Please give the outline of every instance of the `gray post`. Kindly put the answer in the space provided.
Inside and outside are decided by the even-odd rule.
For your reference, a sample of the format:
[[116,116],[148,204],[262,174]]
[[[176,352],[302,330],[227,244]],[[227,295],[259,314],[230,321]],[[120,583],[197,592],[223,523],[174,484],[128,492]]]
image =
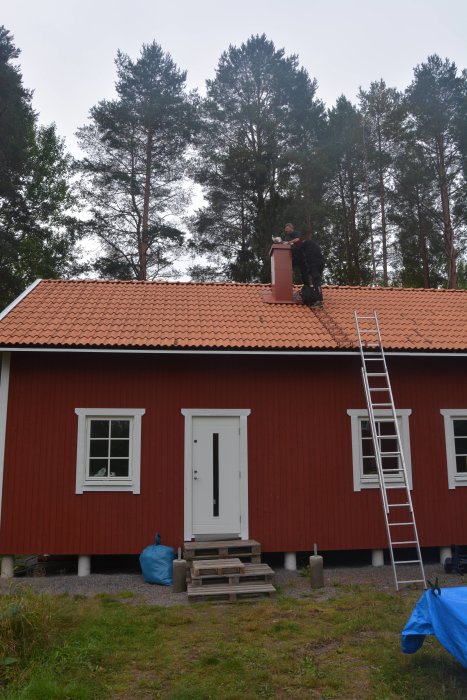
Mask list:
[[317,555],[317,546],[318,545],[314,544],[314,555],[310,556],[309,560],[310,570],[310,582],[312,588],[323,588],[324,586],[323,558],[324,557]]
[[187,564],[185,560],[181,558],[181,548],[178,548],[178,559],[173,561],[173,592],[183,592],[187,590],[186,581],[186,574]]

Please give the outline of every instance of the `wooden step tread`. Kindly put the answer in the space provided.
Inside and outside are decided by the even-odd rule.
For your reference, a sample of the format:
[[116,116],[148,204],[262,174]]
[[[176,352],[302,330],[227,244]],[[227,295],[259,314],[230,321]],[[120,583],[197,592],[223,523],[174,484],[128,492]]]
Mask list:
[[245,581],[249,581],[257,579],[261,582],[272,582],[274,575],[273,569],[268,564],[245,564],[244,573],[227,573],[224,575],[204,574],[200,575],[194,575],[192,569],[191,576],[191,584],[198,587],[202,586],[204,587],[222,583],[226,585],[234,585]]
[[187,585],[188,600],[199,599],[205,599],[217,597],[226,597],[230,600],[235,600],[240,596],[247,596],[262,595],[275,596],[276,590],[271,583],[259,582],[252,582],[235,585],[224,584],[220,585],[199,586]]
[[211,541],[192,541],[183,543],[185,551],[207,550],[212,549],[242,547],[253,547],[260,546],[260,543],[254,540],[239,540]]
[[197,560],[192,563],[192,575],[197,577],[205,575],[211,575],[238,574],[243,573],[246,565],[237,558],[228,558],[230,559]]
[[229,540],[227,541],[186,542],[184,545],[184,557],[189,562],[198,560],[217,559],[224,559],[236,557],[248,559],[256,563],[260,563],[261,553],[261,544],[254,540]]

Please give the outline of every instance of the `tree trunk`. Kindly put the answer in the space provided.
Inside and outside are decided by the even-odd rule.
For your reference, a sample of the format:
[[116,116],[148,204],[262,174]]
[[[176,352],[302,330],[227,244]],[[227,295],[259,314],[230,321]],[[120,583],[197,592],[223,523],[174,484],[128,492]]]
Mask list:
[[439,183],[442,207],[443,227],[445,242],[447,262],[448,282],[448,288],[453,289],[457,287],[456,256],[456,251],[454,245],[454,233],[451,222],[449,198],[448,187],[445,163],[445,152],[443,135],[439,134],[436,139],[436,143],[438,160],[438,167]]
[[373,231],[373,218],[370,194],[369,182],[368,165],[365,131],[365,122],[363,119],[363,140],[364,162],[365,185],[367,202],[368,216],[368,223],[370,235],[372,268],[373,283],[376,287],[377,279],[376,268],[375,247]]
[[356,213],[357,209],[356,196],[353,173],[350,162],[348,171],[349,179],[350,218],[350,224],[352,247],[353,263],[355,274],[355,281],[354,283],[358,285],[362,283],[362,279],[359,256],[359,246],[356,219]]
[[149,247],[149,215],[150,193],[152,155],[153,135],[153,130],[150,128],[147,135],[146,150],[145,175],[145,179],[143,203],[142,231],[139,243],[139,274],[138,279],[143,280],[147,280],[147,254]]
[[382,161],[381,128],[379,119],[378,117],[377,124],[378,146],[378,166],[379,178],[380,196],[381,218],[382,251],[383,277],[383,286],[388,286],[388,267],[387,244],[387,229],[386,222],[385,199],[384,172],[381,161]]
[[348,277],[347,284],[353,284],[354,272],[350,241],[348,219],[347,208],[345,198],[344,184],[343,182],[342,175],[339,171],[338,177],[339,187],[343,217],[342,224],[343,222],[343,228],[346,257],[348,268]]
[[419,237],[419,250],[422,262],[424,288],[430,288],[429,259],[425,224],[420,201],[419,193],[417,190],[417,213]]

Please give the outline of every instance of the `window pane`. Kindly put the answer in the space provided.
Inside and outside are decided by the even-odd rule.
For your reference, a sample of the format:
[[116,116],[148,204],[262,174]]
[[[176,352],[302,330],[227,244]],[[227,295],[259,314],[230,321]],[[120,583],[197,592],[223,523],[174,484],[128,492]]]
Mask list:
[[457,473],[467,473],[467,456],[457,456],[456,459],[456,465]]
[[110,453],[111,457],[129,457],[129,441],[123,439],[121,440],[111,440]]
[[361,434],[363,438],[371,438],[371,433],[370,422],[367,420],[362,420],[360,426],[361,424]]
[[362,461],[363,463],[363,474],[366,475],[372,475],[377,474],[376,462],[374,458],[375,457],[364,457]]
[[455,438],[455,449],[456,455],[466,455],[467,453],[467,437],[465,438]]
[[108,457],[108,451],[109,445],[108,440],[104,440],[90,439],[90,457]]
[[130,430],[130,420],[111,420],[111,438],[129,438]]
[[390,420],[392,421],[384,422],[379,422],[378,424],[379,430],[379,434],[382,435],[395,435],[396,433],[394,421]]
[[91,426],[90,434],[92,438],[107,438],[109,435],[109,420],[90,420]]
[[393,439],[385,438],[380,441],[381,452],[393,452],[397,451],[397,441]]
[[110,476],[119,477],[129,477],[129,459],[110,459]]
[[363,456],[370,456],[374,457],[374,449],[372,440],[368,439],[362,439],[362,452]]
[[453,421],[454,425],[454,435],[456,436],[463,437],[467,437],[467,419],[463,419],[457,420],[457,419]]
[[89,473],[90,477],[106,477],[108,473],[108,461],[105,459],[90,459],[89,464]]
[[399,468],[399,463],[397,457],[386,457],[382,456],[382,465],[383,471],[386,470],[395,470]]

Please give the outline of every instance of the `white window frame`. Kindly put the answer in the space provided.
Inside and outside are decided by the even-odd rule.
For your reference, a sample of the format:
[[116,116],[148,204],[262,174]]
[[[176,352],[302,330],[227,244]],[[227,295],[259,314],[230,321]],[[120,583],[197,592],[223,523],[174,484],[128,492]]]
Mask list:
[[[368,411],[364,409],[348,409],[347,412],[351,419],[352,454],[353,468],[353,479],[354,491],[358,492],[362,490],[379,488],[379,480],[377,474],[371,475],[363,475],[362,443],[360,425],[362,420],[369,420]],[[396,414],[402,445],[409,489],[413,489],[412,478],[411,452],[410,445],[409,416],[412,414],[412,409],[396,409]],[[381,409],[375,412],[375,419],[391,417],[393,412],[389,409]],[[390,478],[394,483],[403,482],[401,477],[394,476]]]
[[[103,492],[124,491],[140,494],[141,443],[141,418],[145,413],[145,409],[115,408],[111,409],[103,408],[76,408],[75,412],[78,417],[78,426],[76,472],[76,495],[91,491]],[[106,479],[87,478],[88,448],[88,437],[87,433],[89,422],[92,418],[113,419],[117,418],[130,421],[130,449],[129,472],[128,477]]]
[[446,456],[448,476],[448,489],[454,489],[463,486],[467,486],[467,474],[461,474],[457,473],[455,446],[454,429],[453,419],[458,418],[463,418],[467,420],[467,408],[465,409],[441,409],[440,412],[444,419]]

